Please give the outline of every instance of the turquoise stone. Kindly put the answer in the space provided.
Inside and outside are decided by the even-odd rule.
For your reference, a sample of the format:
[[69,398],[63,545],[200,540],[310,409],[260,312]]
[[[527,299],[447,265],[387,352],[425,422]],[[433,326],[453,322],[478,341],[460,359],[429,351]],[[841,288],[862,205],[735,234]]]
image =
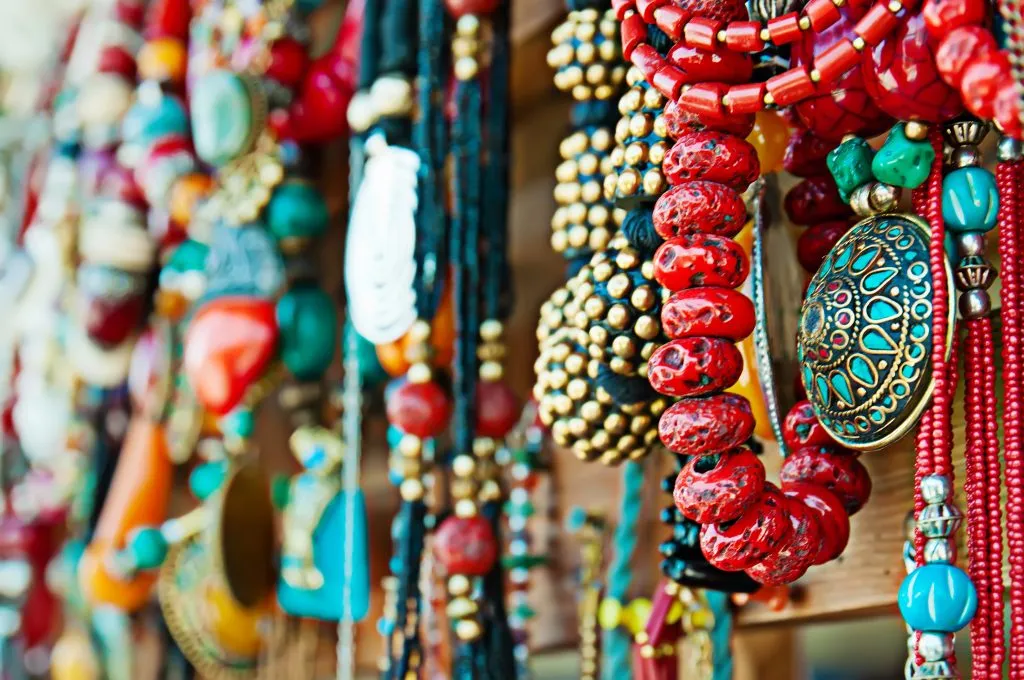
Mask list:
[[187,135],[189,130],[189,116],[179,98],[168,95],[162,95],[155,101],[148,101],[144,98],[137,99],[125,115],[122,124],[122,136],[125,143],[143,148],[147,148],[160,138],[173,135]]
[[322,289],[312,286],[302,286],[293,288],[278,301],[276,311],[278,326],[280,330],[282,358],[287,368],[299,379],[313,379],[322,375],[333,359],[337,344],[338,321],[333,301]]
[[205,500],[220,488],[226,478],[227,472],[227,464],[223,461],[214,461],[195,466],[189,477],[189,487],[194,496],[200,500]]
[[168,551],[168,544],[160,529],[152,527],[144,527],[134,532],[129,541],[129,546],[136,568],[140,570],[148,570],[158,568],[164,561]]
[[856,189],[872,180],[872,158],[875,152],[863,138],[853,137],[844,141],[827,156],[826,163],[836,182],[841,199],[845,202],[849,201],[851,195]]
[[908,625],[916,631],[954,633],[965,627],[974,616],[977,606],[977,595],[975,587],[968,575],[963,570],[948,564],[934,563],[919,567],[905,577],[898,592],[898,603],[901,614]]
[[227,436],[231,436],[242,439],[247,439],[251,437],[254,431],[255,423],[254,415],[251,410],[244,408],[237,408],[220,419],[220,430]]
[[979,231],[986,232],[990,230],[996,225],[999,207],[998,191],[995,179],[991,172],[982,168],[974,167],[964,167],[947,174],[943,181],[943,198],[942,207],[943,217],[947,228],[957,232]]
[[218,70],[205,75],[196,82],[191,93],[191,122],[194,147],[198,156],[205,162],[214,166],[221,166],[246,152],[253,135],[254,118],[251,98],[247,87],[239,76],[228,71]]
[[895,186],[913,189],[918,187],[928,178],[935,156],[931,142],[910,140],[906,137],[903,123],[893,127],[883,146],[877,153],[872,162],[872,171],[878,181]]
[[302,240],[316,237],[324,233],[328,227],[329,217],[327,206],[321,193],[313,186],[306,182],[293,180],[283,183],[276,188],[266,209],[266,224],[272,235],[280,242],[298,239]]

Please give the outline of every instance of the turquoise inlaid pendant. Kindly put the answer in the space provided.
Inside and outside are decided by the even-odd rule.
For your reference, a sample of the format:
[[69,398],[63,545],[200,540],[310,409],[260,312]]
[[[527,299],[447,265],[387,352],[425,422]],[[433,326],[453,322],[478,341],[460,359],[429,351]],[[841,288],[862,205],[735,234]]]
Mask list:
[[[821,423],[838,442],[853,449],[882,448],[911,431],[927,402],[932,388],[930,357],[932,349],[932,279],[929,264],[929,235],[925,222],[908,215],[890,214],[870,217],[852,228],[835,246],[811,282],[803,307],[798,335],[798,355],[804,387]],[[946,262],[947,290],[953,290],[951,270]],[[956,306],[950,305],[950,330]]]

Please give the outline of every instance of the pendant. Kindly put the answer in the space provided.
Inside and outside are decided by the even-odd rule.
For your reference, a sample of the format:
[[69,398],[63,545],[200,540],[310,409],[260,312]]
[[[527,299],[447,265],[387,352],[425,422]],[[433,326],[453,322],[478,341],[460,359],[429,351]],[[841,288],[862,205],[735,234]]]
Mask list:
[[[812,280],[802,310],[798,333],[798,357],[806,393],[823,427],[843,446],[859,450],[883,448],[911,431],[927,405],[933,385],[931,372],[933,293],[929,256],[929,233],[926,223],[913,215],[885,214],[870,217],[857,224],[836,244]],[[952,271],[946,262],[947,290],[953,290]],[[955,305],[949,305],[949,330],[954,328]],[[949,347],[950,337],[941,340]]]

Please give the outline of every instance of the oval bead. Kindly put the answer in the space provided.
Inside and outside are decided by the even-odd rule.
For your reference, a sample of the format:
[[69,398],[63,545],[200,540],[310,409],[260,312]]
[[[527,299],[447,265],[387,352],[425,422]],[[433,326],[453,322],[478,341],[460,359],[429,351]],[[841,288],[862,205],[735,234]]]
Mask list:
[[748,448],[740,448],[720,454],[717,460],[713,457],[691,458],[677,476],[673,494],[674,503],[684,517],[700,524],[719,523],[736,519],[761,496],[766,479],[765,469],[759,458]]
[[787,447],[794,450],[806,446],[837,446],[836,442],[821,424],[809,401],[804,400],[793,406],[787,414],[782,425],[783,440]]
[[972,620],[977,608],[977,592],[969,576],[957,567],[947,564],[927,564],[919,567],[905,577],[899,589],[898,604],[902,617],[911,628],[918,631],[955,633],[965,627]]
[[942,214],[947,228],[957,232],[982,231],[987,232],[995,226],[998,217],[999,205],[999,196],[995,178],[988,170],[977,167],[963,167],[948,173],[943,180]]
[[730,237],[740,232],[747,220],[746,207],[740,193],[723,184],[710,181],[690,181],[670,189],[658,199],[652,215],[655,229],[663,238],[668,239],[684,234],[695,232]]
[[821,545],[823,529],[815,512],[799,501],[791,498],[785,498],[783,506],[790,522],[791,530],[780,548],[769,555],[758,564],[746,570],[751,578],[764,585],[786,585],[794,582],[804,575],[817,556]]
[[338,318],[333,301],[320,287],[308,286],[294,286],[278,300],[276,310],[277,321],[280,331],[282,360],[290,372],[299,380],[309,380],[321,377],[333,359],[337,343]]
[[813,564],[820,565],[837,558],[844,550],[849,540],[850,528],[849,517],[837,496],[826,489],[808,484],[791,484],[783,484],[783,492],[785,496],[799,501],[815,512],[823,528],[821,545]]
[[266,224],[273,237],[285,247],[296,242],[300,242],[323,235],[329,223],[329,212],[325,201],[320,191],[306,181],[290,180],[279,185],[273,192],[266,209]]
[[742,355],[731,341],[718,338],[692,337],[672,340],[658,348],[651,357],[648,366],[648,378],[653,388],[661,394],[676,397],[689,397],[705,395],[726,389],[737,381],[744,367]]
[[944,37],[953,30],[965,26],[979,26],[984,23],[987,13],[987,4],[982,0],[927,0],[922,7],[921,13],[933,40],[938,40]]
[[521,413],[521,406],[518,396],[504,380],[492,381],[479,381],[476,390],[476,419],[478,436],[502,439],[511,431],[518,421]]
[[661,315],[663,331],[671,338],[679,338],[703,336],[719,337],[737,341],[749,336],[755,326],[755,310],[751,300],[738,291],[726,288],[706,287],[680,291],[673,294],[663,306]]
[[959,88],[964,71],[968,65],[978,60],[984,55],[997,49],[997,45],[995,39],[989,30],[981,26],[964,26],[953,30],[945,36],[939,44],[935,54],[936,67],[944,82],[954,88]]
[[244,153],[252,139],[254,128],[259,122],[255,120],[251,95],[244,81],[236,74],[223,70],[217,70],[200,77],[191,90],[190,107],[192,134],[195,151],[202,160],[214,166],[221,166]]
[[703,286],[721,286],[727,288],[736,288],[746,280],[749,273],[749,260],[743,247],[732,239],[705,233],[695,234],[685,234],[667,241],[659,247],[653,259],[655,279],[669,290],[674,291]]
[[756,150],[749,142],[736,136],[714,131],[691,131],[678,139],[663,161],[662,170],[670,183],[677,185],[696,180],[703,180],[721,183],[737,191],[743,191],[759,176],[760,168]]
[[831,176],[823,175],[802,180],[788,191],[784,200],[784,208],[791,222],[798,225],[807,225],[846,218],[853,214],[852,209],[842,201],[835,183]]
[[754,420],[748,400],[735,394],[721,394],[708,397],[682,400],[669,407],[662,415],[659,422],[659,434],[662,442],[672,451],[685,455],[707,455],[735,448],[746,442],[753,434]]
[[816,273],[827,255],[842,236],[850,230],[851,226],[848,221],[831,221],[811,226],[800,234],[797,243],[797,258],[803,268],[811,274]]
[[422,438],[437,436],[447,427],[451,412],[451,403],[443,389],[436,382],[415,383],[404,381],[387,396],[386,410],[389,421],[406,433]]
[[769,555],[791,530],[790,521],[784,509],[785,499],[779,489],[770,483],[765,483],[760,498],[738,518],[730,522],[702,525],[700,533],[700,545],[705,556],[712,565],[724,571],[739,571],[753,567]]
[[668,52],[668,60],[676,65],[682,74],[682,83],[687,84],[702,82],[742,83],[748,81],[753,71],[753,61],[748,54],[730,50],[720,45],[714,50],[692,47],[681,41]]
[[482,576],[488,573],[496,561],[498,552],[496,542],[490,522],[481,515],[466,518],[453,515],[444,519],[433,536],[433,549],[436,557],[446,568],[448,574],[453,575]]
[[717,130],[745,138],[751,133],[755,123],[755,114],[730,114],[726,116],[717,116],[694,113],[680,107],[676,101],[669,101],[664,108],[664,119],[669,138],[675,139],[695,130]]
[[872,484],[871,479],[865,467],[854,455],[819,446],[805,446],[794,451],[788,456],[780,472],[780,479],[783,484],[806,483],[827,489],[838,497],[849,515],[853,515],[863,507],[870,495]]

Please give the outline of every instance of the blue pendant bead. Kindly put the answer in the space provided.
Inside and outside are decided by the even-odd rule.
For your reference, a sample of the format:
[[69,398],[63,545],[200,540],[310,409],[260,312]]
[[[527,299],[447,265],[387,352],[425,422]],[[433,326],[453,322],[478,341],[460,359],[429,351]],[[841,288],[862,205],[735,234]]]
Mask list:
[[944,221],[947,228],[956,232],[988,232],[996,225],[999,208],[998,190],[994,176],[987,170],[977,167],[962,167],[947,174],[943,181],[943,194],[942,209]]
[[969,624],[977,609],[977,592],[969,576],[961,569],[950,564],[936,563],[922,566],[916,569],[905,578],[898,592],[898,604],[902,616],[909,626],[918,631],[925,632],[955,633]]

